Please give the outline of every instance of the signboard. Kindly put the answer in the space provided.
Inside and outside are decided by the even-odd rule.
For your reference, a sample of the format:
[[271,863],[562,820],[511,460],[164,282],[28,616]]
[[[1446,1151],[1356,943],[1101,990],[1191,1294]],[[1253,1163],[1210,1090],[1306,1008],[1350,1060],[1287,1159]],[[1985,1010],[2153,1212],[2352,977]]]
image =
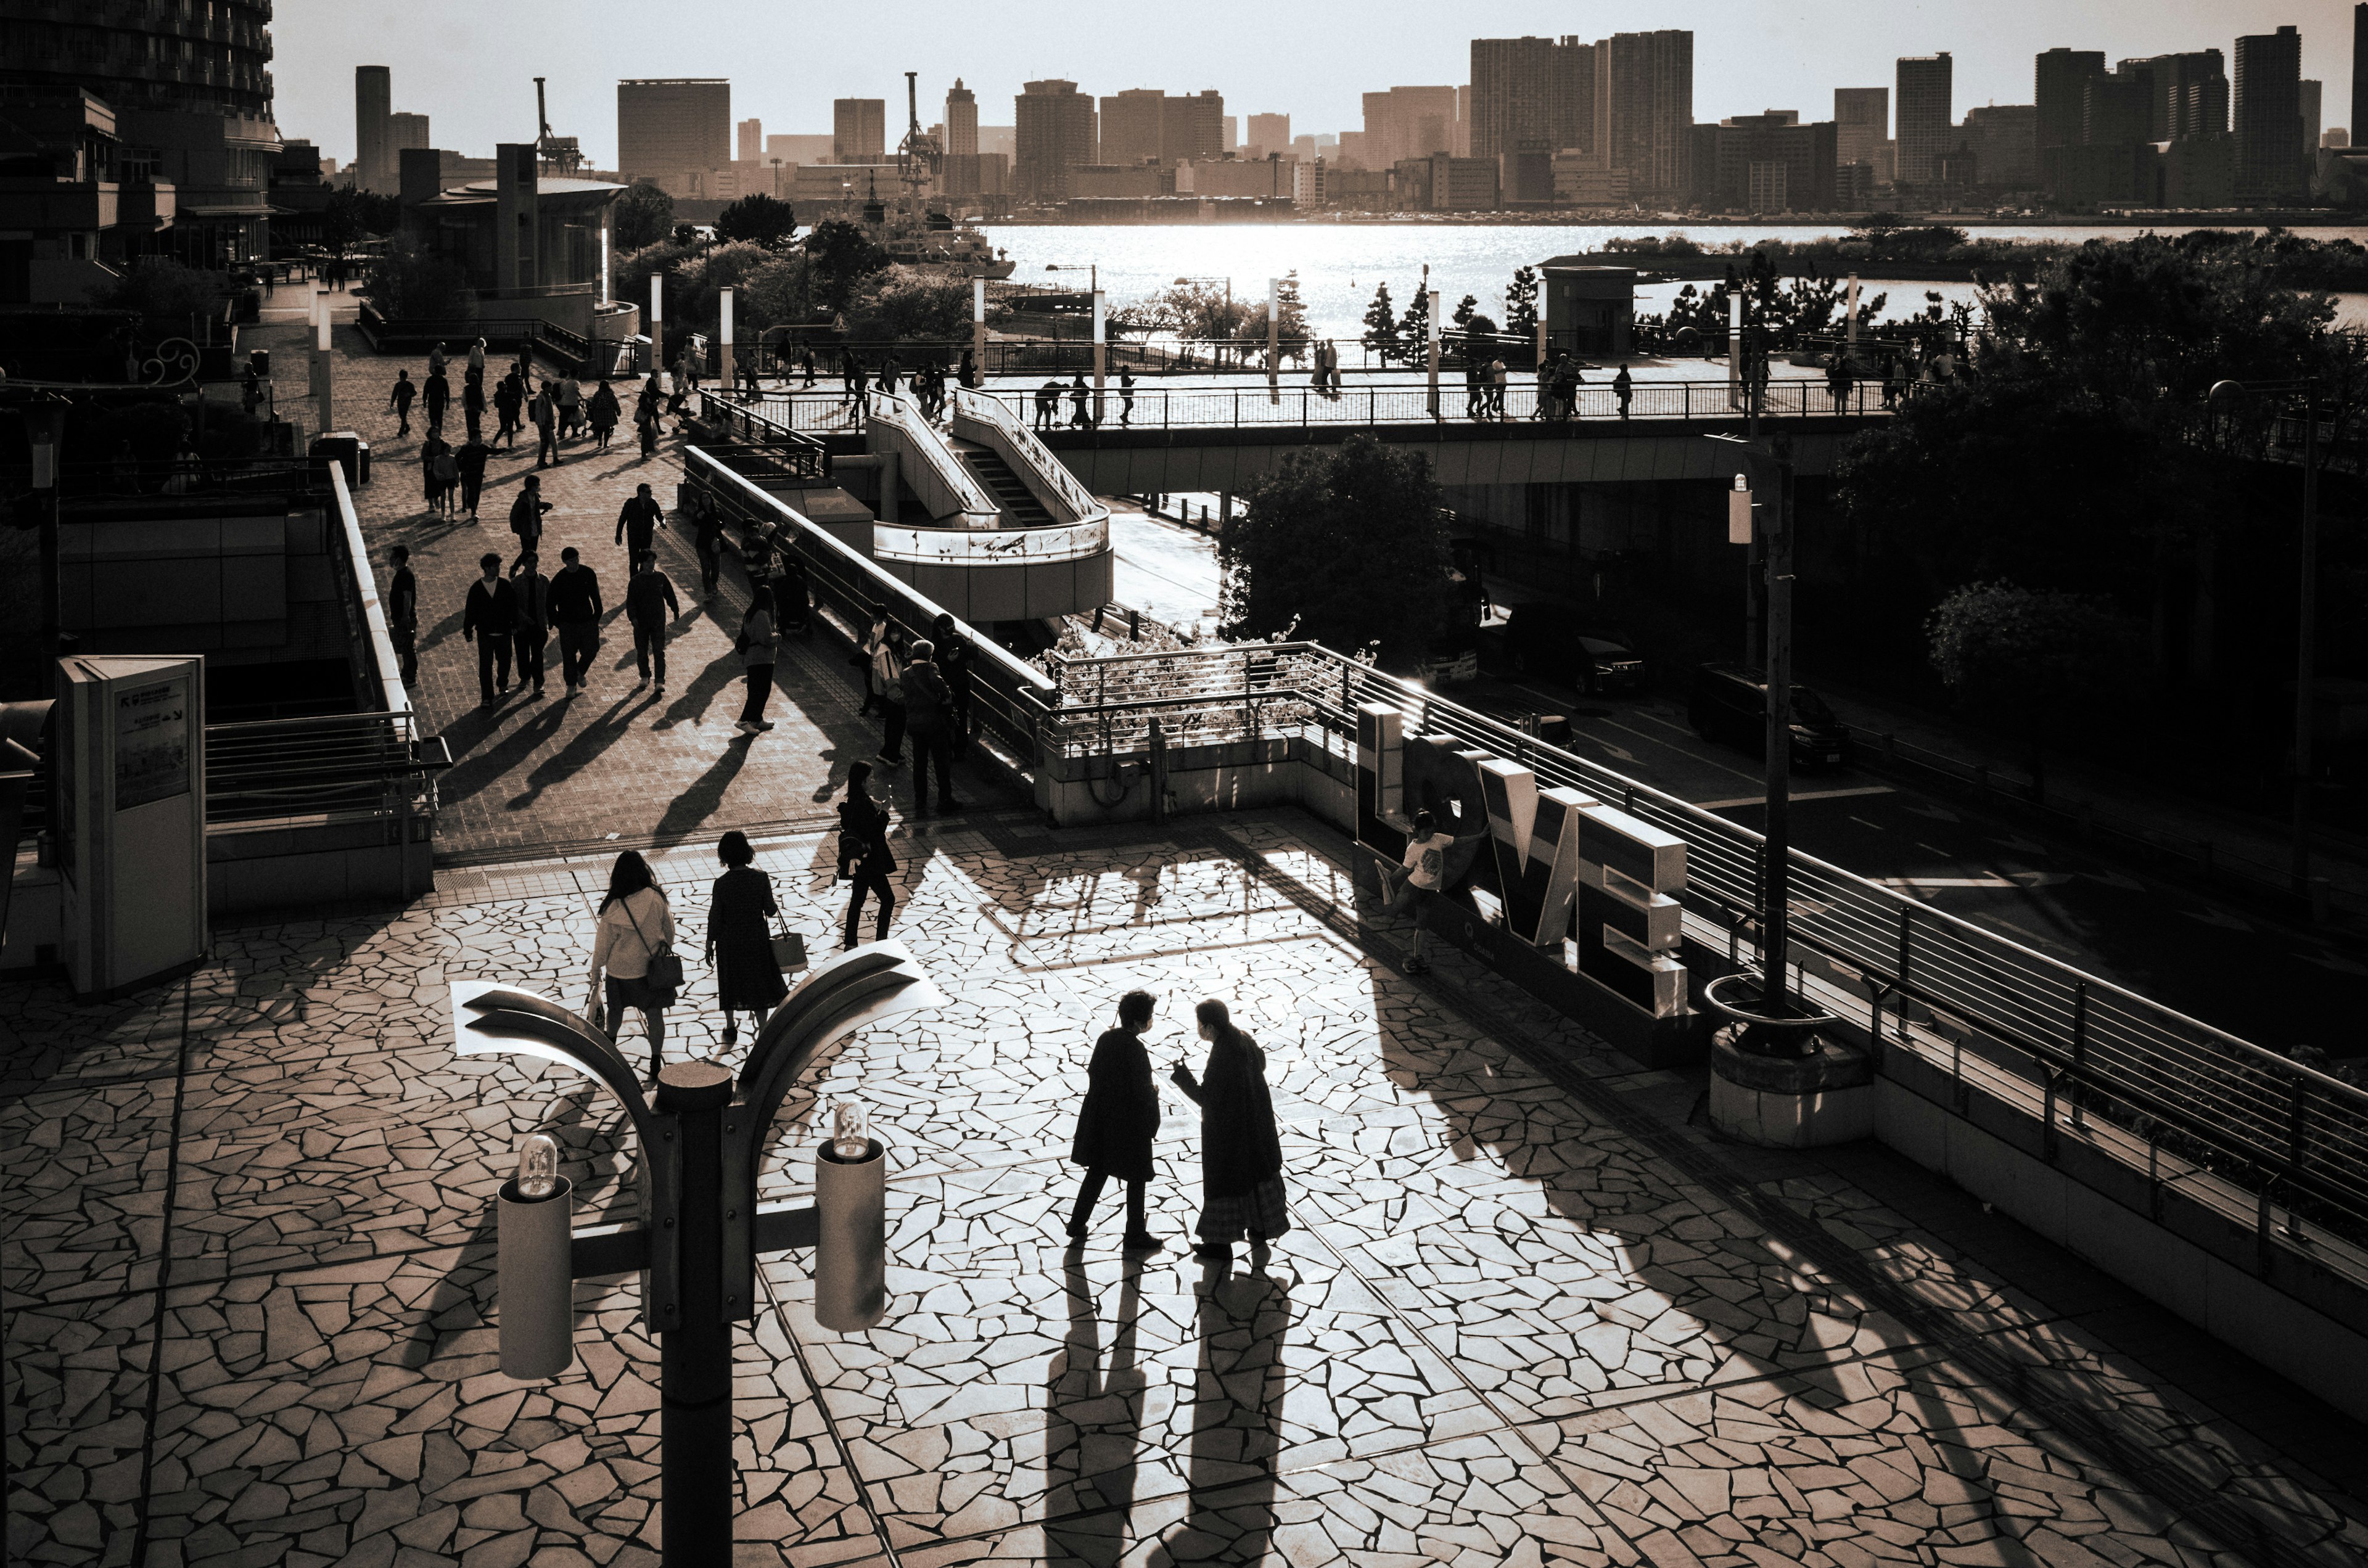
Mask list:
[[119,812],[188,793],[190,787],[188,679],[177,676],[114,692],[115,809]]

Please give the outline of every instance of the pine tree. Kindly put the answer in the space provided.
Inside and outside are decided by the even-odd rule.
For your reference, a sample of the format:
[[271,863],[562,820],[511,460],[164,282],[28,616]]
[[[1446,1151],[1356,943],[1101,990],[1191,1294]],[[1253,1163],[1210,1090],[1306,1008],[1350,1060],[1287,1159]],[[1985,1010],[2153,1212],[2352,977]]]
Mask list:
[[1538,316],[1539,279],[1533,267],[1525,265],[1517,270],[1506,293],[1507,332],[1525,337],[1534,335]]
[[1468,330],[1472,320],[1477,310],[1477,301],[1475,296],[1467,293],[1458,303],[1452,314],[1452,323],[1459,330]]
[[1426,353],[1429,329],[1429,292],[1418,288],[1401,317],[1397,330],[1403,351],[1410,360]]
[[1394,304],[1385,281],[1378,285],[1375,295],[1362,319],[1365,326],[1362,341],[1365,346],[1378,351],[1385,361],[1398,345],[1398,332]]

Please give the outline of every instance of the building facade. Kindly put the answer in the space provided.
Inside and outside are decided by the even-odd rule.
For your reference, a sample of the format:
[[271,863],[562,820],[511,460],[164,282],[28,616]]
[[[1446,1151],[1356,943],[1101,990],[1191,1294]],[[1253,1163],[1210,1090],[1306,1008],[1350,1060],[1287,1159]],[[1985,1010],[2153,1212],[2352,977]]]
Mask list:
[[1679,28],[1616,35],[1593,46],[1596,83],[1593,99],[1594,131],[1591,150],[1608,167],[1626,170],[1636,199],[1662,203],[1681,200],[1691,187],[1693,33]]
[[622,79],[618,84],[618,167],[627,181],[647,176],[676,195],[690,195],[694,174],[703,181],[711,171],[725,170],[731,162],[732,119],[728,79]]
[[2035,105],[1993,105],[1968,108],[1962,126],[1961,145],[1975,156],[1976,183],[1990,188],[2025,190],[2038,187],[2040,177]]
[[1941,159],[1953,150],[1952,61],[1949,52],[1930,56],[1899,58],[1896,62],[1896,180],[1908,186],[1930,186],[1940,182]]
[[392,100],[391,68],[381,65],[357,66],[355,74],[357,152],[354,166],[354,185],[364,191],[392,194],[395,187],[395,160],[388,140]]
[[1862,164],[1872,169],[1877,161],[1880,148],[1890,139],[1890,89],[1886,87],[1835,88],[1834,93],[1834,118],[1838,164]]
[[[1253,113],[1247,117],[1247,135],[1243,152],[1252,157],[1263,156],[1266,152],[1287,150],[1291,144],[1291,116],[1287,114]],[[1376,95],[1367,94],[1369,99]]]
[[1800,124],[1796,111],[1769,111],[1759,115],[1736,117],[1694,129],[1695,199],[1713,208],[1751,212],[1827,211],[1837,208],[1838,125],[1832,121]]
[[950,156],[975,156],[979,152],[979,124],[975,96],[959,77],[947,94],[944,106],[944,151]]
[[758,118],[749,118],[736,122],[734,163],[758,162],[764,158],[764,141],[761,121]]
[[2287,25],[2270,34],[2239,36],[2235,41],[2234,82],[2235,196],[2239,204],[2266,205],[2299,202],[2305,194],[2305,166],[2301,156],[2300,43],[2297,28]]
[[1459,90],[1452,85],[1411,85],[1362,94],[1365,142],[1364,155],[1369,166],[1385,169],[1406,158],[1425,158],[1437,152],[1455,151]]
[[1573,38],[1525,38],[1476,40],[1471,41],[1471,157],[1496,158],[1518,152],[1595,151],[1595,46]]
[[2079,144],[2083,140],[2087,83],[2105,74],[2104,54],[2100,51],[2080,51],[2059,47],[2041,52],[2035,57],[2034,84],[2038,144],[2044,154],[2047,149]]
[[865,163],[885,155],[885,99],[850,97],[833,100],[833,129],[834,160],[842,163]]
[[1096,162],[1099,136],[1094,99],[1079,92],[1075,82],[1063,79],[1045,79],[1024,84],[1015,101],[1014,186],[1021,200],[1040,202],[1058,201],[1066,195],[1066,171],[1072,167]]

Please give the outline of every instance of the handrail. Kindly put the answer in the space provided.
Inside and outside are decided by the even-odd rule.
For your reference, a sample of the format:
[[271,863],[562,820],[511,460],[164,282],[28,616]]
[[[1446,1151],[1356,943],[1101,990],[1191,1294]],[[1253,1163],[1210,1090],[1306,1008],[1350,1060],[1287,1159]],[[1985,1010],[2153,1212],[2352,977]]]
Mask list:
[[1073,522],[1108,521],[1109,510],[1058,459],[999,397],[968,389],[954,389],[952,401],[957,417],[969,417],[993,426],[1025,461],[1030,472],[1046,484],[1071,511]]
[[885,426],[907,442],[958,504],[955,509],[964,528],[992,529],[1002,521],[1002,511],[979,481],[953,450],[943,433],[903,393],[873,393],[870,418],[874,424]]

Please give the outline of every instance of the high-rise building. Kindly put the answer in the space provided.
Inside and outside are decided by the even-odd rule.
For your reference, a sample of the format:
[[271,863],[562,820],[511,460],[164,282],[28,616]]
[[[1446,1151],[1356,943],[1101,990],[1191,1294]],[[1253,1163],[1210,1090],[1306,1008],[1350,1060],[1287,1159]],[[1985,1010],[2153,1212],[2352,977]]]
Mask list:
[[2348,129],[2356,134],[2368,139],[2368,0],[2355,5],[2353,14],[2353,68],[2351,85],[2351,117]]
[[833,105],[834,160],[842,164],[877,162],[886,157],[885,100],[871,98],[837,98]]
[[1969,108],[1963,121],[1961,145],[1975,154],[1977,184],[1992,188],[2032,189],[2040,184],[2040,165],[2036,137],[2037,111],[2033,105],[1996,105]]
[[381,65],[364,65],[356,67],[357,153],[354,164],[355,183],[361,190],[390,194],[393,191],[393,157],[387,139],[391,105],[391,68]]
[[1161,89],[1126,89],[1099,98],[1099,123],[1097,155],[1093,161],[1105,165],[1133,165],[1159,159],[1166,93]]
[[1008,162],[1017,159],[1017,125],[990,125],[982,123],[979,127],[979,150],[982,155],[1001,154]]
[[1930,185],[1940,180],[1941,158],[1953,150],[1952,60],[1947,51],[1931,56],[1899,58],[1896,62],[1897,181],[1907,186]]
[[824,133],[785,134],[767,134],[763,154],[768,159],[778,158],[787,164],[817,165],[833,162],[833,137]]
[[2303,79],[2298,82],[2298,106],[2302,125],[2302,146],[2304,157],[2307,160],[2315,158],[2322,122],[2322,82],[2311,79]]
[[1240,147],[1240,137],[1239,133],[1240,117],[1234,115],[1227,115],[1223,118],[1223,152],[1226,154],[1235,154]]
[[[1247,117],[1248,147],[1257,155],[1262,155],[1267,151],[1286,149],[1292,142],[1290,114],[1256,113]],[[1375,95],[1367,94],[1368,99]]]
[[1874,165],[1882,144],[1889,140],[1890,89],[1886,87],[1835,88],[1834,109],[1838,164]]
[[2299,84],[2300,45],[2297,28],[2285,25],[2272,34],[2239,36],[2235,42],[2234,81],[2235,195],[2240,204],[2275,204],[2299,200],[2305,193],[2304,165],[2299,154],[2302,123]]
[[2078,51],[2058,47],[2035,56],[2034,101],[2036,107],[2038,144],[2044,153],[2047,148],[2081,144],[2083,138],[2086,83],[2105,74],[2104,54],[2100,51]]
[[2123,62],[2116,73],[2090,78],[2084,85],[2081,143],[2100,146],[2129,144],[2151,141],[2150,129],[2154,93],[2153,74],[2140,62]]
[[402,152],[406,149],[433,147],[429,115],[397,110],[388,116],[388,156],[399,164]]
[[1594,151],[1595,47],[1573,38],[1551,39],[1527,36],[1516,39],[1474,40],[1471,43],[1471,156],[1495,158],[1515,151]]
[[1163,99],[1159,159],[1166,165],[1186,159],[1213,159],[1224,151],[1224,102],[1221,92],[1212,88],[1193,94],[1168,95]]
[[1066,196],[1069,168],[1096,162],[1099,137],[1094,99],[1079,92],[1075,82],[1062,79],[1046,79],[1026,83],[1016,99],[1014,183],[1021,199],[1043,202],[1058,200]]
[[738,121],[736,127],[736,161],[760,161],[764,155],[764,139],[760,119],[750,118]]
[[1452,152],[1457,120],[1457,88],[1447,85],[1430,86],[1396,86],[1385,91],[1362,94],[1363,118],[1369,166],[1386,169],[1403,159],[1427,158],[1434,152]]
[[1593,153],[1608,168],[1627,170],[1635,199],[1666,202],[1682,199],[1692,185],[1692,94],[1693,35],[1690,30],[1666,29],[1649,32],[1617,34],[1594,45]]
[[1718,124],[1691,127],[1694,198],[1710,206],[1757,212],[1831,210],[1837,206],[1838,123],[1830,121],[1802,125],[1797,111],[1770,110],[1758,115],[1732,117]]
[[2228,85],[2221,51],[2206,50],[2123,61],[2115,67],[2118,74],[2127,76],[2145,73],[2151,78],[2153,94],[2146,140],[2158,142],[2201,136],[2220,136],[2227,133]]
[[618,83],[618,130],[619,168],[628,180],[647,176],[672,189],[692,174],[724,168],[731,163],[730,83],[726,79],[623,79]]
[[975,96],[959,77],[946,96],[944,112],[945,137],[944,151],[950,155],[970,155],[979,153],[978,119]]

